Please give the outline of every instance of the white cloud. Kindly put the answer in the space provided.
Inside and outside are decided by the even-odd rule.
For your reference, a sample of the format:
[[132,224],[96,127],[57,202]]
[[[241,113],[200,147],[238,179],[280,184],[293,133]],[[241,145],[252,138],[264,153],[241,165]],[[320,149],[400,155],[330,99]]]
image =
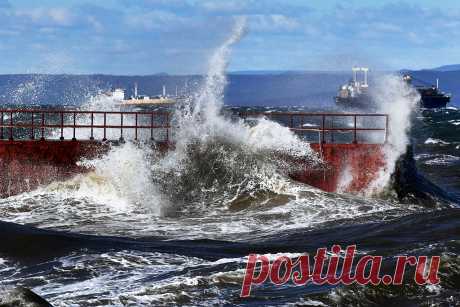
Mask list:
[[131,27],[138,28],[142,28],[146,30],[166,30],[175,28],[180,27],[184,25],[190,24],[194,21],[192,19],[183,17],[177,15],[166,11],[159,10],[155,10],[142,14],[130,15],[126,15],[124,19],[125,24]]
[[14,12],[15,16],[19,18],[27,18],[34,23],[44,24],[48,24],[60,26],[69,26],[73,24],[75,18],[69,10],[65,8],[33,8],[25,10],[25,9],[18,10]]
[[398,25],[386,22],[375,22],[370,24],[370,29],[371,27],[374,31],[389,32],[398,33],[403,32],[403,29]]
[[5,29],[0,29],[0,36],[17,36],[21,34],[21,32],[17,30]]
[[37,30],[41,33],[46,34],[56,34],[57,29],[52,27],[41,27]]
[[47,48],[48,47],[44,44],[40,43],[32,43],[31,46],[33,49],[40,50],[46,50]]
[[421,36],[420,36],[416,33],[412,31],[411,31],[407,33],[407,38],[408,36],[409,41],[415,44],[423,44],[424,42],[424,41]]
[[102,32],[104,31],[104,27],[102,23],[94,16],[90,15],[91,16],[87,16],[87,20],[88,22],[93,28],[96,32]]
[[242,10],[246,8],[248,3],[245,2],[241,0],[239,1],[232,0],[228,0],[226,1],[208,1],[198,2],[199,5],[206,10],[210,11],[227,12],[237,12]]
[[[293,68],[299,60],[308,62],[309,68],[334,67],[340,65],[347,54],[356,59],[356,50],[360,50],[362,57],[377,58],[381,61],[394,61],[390,54],[414,54],[414,58],[418,55],[427,53],[434,45],[448,47],[452,50],[457,50],[460,39],[460,10],[449,9],[442,7],[438,9],[424,9],[422,4],[408,4],[403,1],[388,4],[350,3],[343,6],[314,8],[315,4],[304,0],[141,0],[115,0],[109,4],[104,1],[92,2],[87,0],[57,5],[41,3],[37,1],[26,6],[13,3],[0,11],[1,18],[0,37],[19,50],[40,49],[42,45],[52,50],[65,47],[80,65],[92,65],[85,62],[97,63],[97,68],[107,66],[108,70],[113,70],[110,55],[115,54],[127,64],[132,60],[136,63],[143,62],[138,51],[155,52],[160,56],[151,58],[152,69],[181,71],[186,65],[176,64],[183,62],[193,66],[206,56],[206,51],[219,43],[225,36],[232,23],[232,15],[247,15],[249,20],[249,36],[238,48],[237,56],[250,59],[259,58],[257,66],[261,67],[292,62]],[[338,63],[330,63],[333,57],[340,58]],[[175,60],[166,62],[161,57]],[[455,52],[451,52],[451,58],[455,58]],[[23,58],[30,59],[27,53]],[[287,47],[279,49],[280,44]]]
[[64,8],[52,8],[48,10],[47,11],[47,12],[50,18],[56,23],[60,25],[71,25],[73,20],[73,17],[69,10]]
[[300,27],[300,23],[297,19],[279,14],[273,14],[269,15],[253,15],[249,16],[250,24],[250,30],[265,31],[290,31],[298,29]]

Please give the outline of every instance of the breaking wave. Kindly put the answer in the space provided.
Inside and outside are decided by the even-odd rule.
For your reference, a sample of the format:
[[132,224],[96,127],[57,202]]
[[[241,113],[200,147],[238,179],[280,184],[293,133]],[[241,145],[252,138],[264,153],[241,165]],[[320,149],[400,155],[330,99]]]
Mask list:
[[220,47],[216,49],[208,64],[209,69],[200,91],[193,96],[177,109],[175,116],[176,120],[175,150],[169,153],[155,164],[155,170],[159,183],[176,204],[185,202],[190,203],[207,204],[211,202],[226,203],[237,198],[264,192],[279,192],[279,186],[285,185],[287,175],[292,165],[279,157],[295,157],[311,163],[318,163],[319,159],[306,142],[300,141],[288,128],[261,118],[253,127],[240,120],[233,121],[222,114],[224,90],[227,83],[225,72],[227,68],[232,46],[244,36],[246,20],[242,17],[236,21],[232,34]]
[[401,77],[397,75],[383,75],[378,79],[373,93],[379,112],[389,114],[388,138],[384,146],[385,166],[380,170],[375,179],[369,186],[367,194],[378,194],[389,188],[388,184],[390,183],[391,176],[394,172],[397,160],[405,153],[409,142],[409,134],[411,126],[411,116],[416,107],[419,100],[420,96],[416,90],[403,81]]

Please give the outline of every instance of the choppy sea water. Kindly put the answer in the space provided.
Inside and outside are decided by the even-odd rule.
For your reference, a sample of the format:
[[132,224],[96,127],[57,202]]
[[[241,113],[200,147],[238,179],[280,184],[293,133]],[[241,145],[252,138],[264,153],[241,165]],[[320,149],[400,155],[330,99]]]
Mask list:
[[[271,163],[271,152],[264,152],[268,157],[221,139],[214,138],[189,148],[184,159],[157,157],[154,152],[130,143],[114,148],[105,158],[89,162],[96,170],[62,182],[55,182],[31,192],[0,200],[1,238],[0,283],[4,289],[20,285],[31,289],[56,306],[119,306],[184,305],[188,306],[221,305],[324,306],[375,305],[417,305],[454,306],[459,304],[460,260],[459,256],[460,211],[455,204],[400,203],[395,197],[368,197],[323,192],[292,180]],[[281,254],[295,257],[305,252],[314,254],[317,248],[329,247],[333,244],[357,244],[360,254],[382,255],[387,263],[391,263],[396,255],[441,255],[440,285],[434,286],[418,286],[408,278],[402,286],[298,286],[288,283],[280,287],[265,284],[254,288],[250,299],[239,298],[247,254],[252,253],[266,254],[272,257]],[[460,166],[459,110],[451,109],[416,113],[411,133],[418,167],[426,176],[455,197],[459,196]],[[258,108],[264,111],[286,111],[285,108]],[[180,168],[170,168],[173,161],[181,161]],[[265,136],[257,132],[258,139]],[[263,126],[269,131],[273,126]]]
[[426,110],[421,113],[415,122],[413,133],[414,142],[416,145],[416,157],[418,168],[425,173],[435,182],[448,191],[458,196],[460,192],[460,180],[459,176],[460,164],[460,111],[454,107],[437,110]]

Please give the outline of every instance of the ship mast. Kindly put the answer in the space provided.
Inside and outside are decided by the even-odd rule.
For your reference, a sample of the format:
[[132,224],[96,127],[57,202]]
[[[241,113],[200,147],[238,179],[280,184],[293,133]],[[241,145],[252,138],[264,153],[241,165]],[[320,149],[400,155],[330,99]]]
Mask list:
[[368,72],[369,68],[365,67],[362,67],[361,69],[364,73],[364,82],[363,86],[367,87],[368,85]]
[[353,82],[355,87],[357,84],[357,72],[361,69],[357,67],[352,67],[353,77]]
[[[353,86],[357,88],[362,88],[360,87],[367,88],[368,86],[368,74],[369,68],[367,67],[352,67],[353,77]],[[362,80],[358,81],[358,74],[358,73],[361,72],[362,72],[359,77]]]

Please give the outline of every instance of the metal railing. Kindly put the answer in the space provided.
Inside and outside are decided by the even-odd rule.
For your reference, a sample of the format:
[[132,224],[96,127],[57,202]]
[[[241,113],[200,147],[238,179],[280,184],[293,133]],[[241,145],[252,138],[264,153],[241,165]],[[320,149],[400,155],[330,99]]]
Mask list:
[[[241,112],[237,114],[243,119],[263,117],[276,121],[288,127],[293,131],[299,134],[310,132],[315,132],[319,133],[319,144],[327,143],[326,134],[329,134],[331,142],[335,142],[338,133],[352,133],[351,143],[358,144],[358,134],[361,132],[377,132],[383,134],[383,143],[387,142],[389,130],[389,118],[388,114],[370,113],[319,113],[297,112]],[[338,124],[344,124],[345,119],[351,119],[348,126],[337,126],[337,119],[341,119]],[[307,119],[315,119],[317,123],[306,127]],[[371,119],[370,122],[363,121],[362,119]],[[362,139],[367,139],[363,137]]]
[[[141,131],[145,132],[142,136],[151,140],[169,142],[171,137],[170,113],[154,111],[136,112],[102,111],[52,110],[29,109],[0,109],[0,139],[14,140],[19,139],[51,139],[56,138],[62,140],[68,139],[77,140],[77,131],[86,129],[89,135],[78,139],[88,138],[94,141],[96,130],[102,141],[119,139],[124,140],[125,132],[130,130],[132,139],[138,140]],[[318,143],[327,143],[327,135],[332,143],[346,143],[345,138],[340,139],[340,134],[351,134],[350,142],[369,141],[361,133],[378,133],[383,134],[383,142],[386,142],[388,138],[389,118],[387,114],[358,113],[317,113],[295,112],[240,112],[239,116],[245,119],[265,117],[288,127],[298,134],[305,134],[311,132],[318,133]],[[113,133],[109,138],[107,131],[118,130],[116,139]],[[310,124],[313,118],[314,124]],[[156,132],[162,131],[161,135]]]
[[[37,138],[41,140],[50,139],[57,134],[60,140],[65,140],[64,132],[70,132],[72,140],[76,140],[76,132],[81,129],[89,129],[89,140],[95,140],[95,131],[102,131],[102,141],[106,141],[108,137],[106,131],[115,129],[119,130],[119,140],[124,141],[124,132],[127,130],[134,131],[134,140],[138,140],[140,131],[149,131],[151,140],[157,140],[154,136],[156,131],[160,130],[164,131],[161,141],[169,142],[170,136],[170,114],[167,112],[143,112],[89,111],[57,110],[21,109],[0,109],[0,139],[5,139],[13,140],[20,135],[20,139],[27,138],[33,140]],[[52,134],[46,134],[44,130],[52,130]],[[28,133],[18,133],[18,130],[27,131]]]

